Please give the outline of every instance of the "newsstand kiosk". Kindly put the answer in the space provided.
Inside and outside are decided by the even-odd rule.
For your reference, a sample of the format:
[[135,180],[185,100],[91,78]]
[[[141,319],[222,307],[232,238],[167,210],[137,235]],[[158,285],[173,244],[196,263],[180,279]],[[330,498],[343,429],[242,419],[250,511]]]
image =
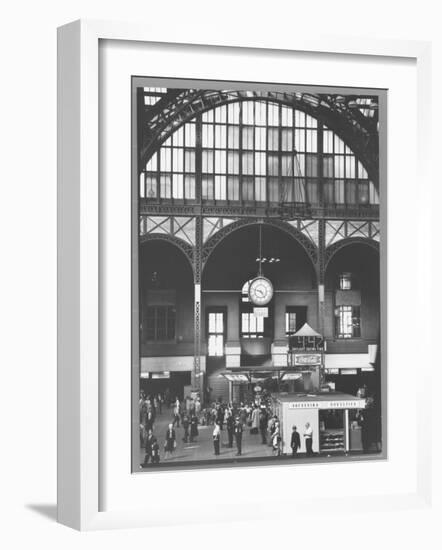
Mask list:
[[303,435],[308,421],[313,431],[312,447],[314,452],[329,454],[336,452],[362,451],[361,440],[361,430],[356,420],[357,412],[366,407],[365,399],[342,393],[331,391],[329,386],[324,383],[324,357],[325,347],[323,338],[306,323],[289,341],[288,371],[282,376],[296,380],[295,391],[291,393],[274,395],[273,407],[280,420],[282,437],[282,454],[291,454],[290,444],[293,425],[300,434],[301,444],[300,453],[306,452],[305,439]]

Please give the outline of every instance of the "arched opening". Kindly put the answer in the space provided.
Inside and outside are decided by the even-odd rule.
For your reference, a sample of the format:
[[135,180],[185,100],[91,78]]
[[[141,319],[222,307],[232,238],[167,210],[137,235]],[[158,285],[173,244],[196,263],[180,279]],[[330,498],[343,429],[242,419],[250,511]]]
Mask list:
[[[327,350],[332,362],[334,354],[341,359],[339,373],[329,377],[341,391],[345,391],[354,395],[363,384],[368,384],[374,392],[377,381],[374,376],[375,372],[376,348],[379,340],[380,326],[380,266],[378,250],[362,242],[353,244],[350,242],[336,251],[328,263],[325,280],[328,307],[332,314],[326,320]],[[365,369],[360,363],[360,357],[367,357]]]
[[[281,229],[264,223],[247,225],[232,232],[219,242],[207,260],[202,279],[204,323],[206,331],[202,339],[208,344],[215,335],[216,326],[211,324],[211,318],[221,314],[218,329],[222,333],[224,345],[223,353],[212,357],[210,345],[206,347],[207,358],[206,363],[208,385],[212,388],[214,397],[229,395],[227,381],[219,376],[219,372],[230,366],[267,370],[272,369],[275,361],[275,346],[287,347],[289,335],[297,330],[306,322],[316,327],[318,323],[316,276],[314,266],[305,249],[295,238]],[[258,276],[260,262],[262,275],[270,281],[273,287],[273,298],[258,312],[245,290],[247,282]],[[261,229],[261,252],[259,246]]]
[[193,320],[193,308],[194,292],[192,268],[186,255],[176,245],[164,240],[151,239],[141,243],[139,250],[139,273],[140,335],[141,375],[140,388],[147,394],[152,394],[168,392],[172,399],[175,394],[182,397],[184,387],[190,385],[193,362],[193,343],[194,339]]

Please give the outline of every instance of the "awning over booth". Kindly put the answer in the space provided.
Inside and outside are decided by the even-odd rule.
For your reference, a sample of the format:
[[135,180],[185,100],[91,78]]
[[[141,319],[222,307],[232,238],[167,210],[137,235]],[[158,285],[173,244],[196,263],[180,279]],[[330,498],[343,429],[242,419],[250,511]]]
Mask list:
[[297,337],[316,337],[321,338],[322,336],[318,333],[312,329],[308,323],[306,323],[292,336]]

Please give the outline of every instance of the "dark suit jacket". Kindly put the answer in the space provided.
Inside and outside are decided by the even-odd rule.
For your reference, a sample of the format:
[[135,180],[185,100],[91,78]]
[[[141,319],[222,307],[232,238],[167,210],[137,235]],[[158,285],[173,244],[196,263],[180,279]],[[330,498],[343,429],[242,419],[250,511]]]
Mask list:
[[299,449],[301,445],[300,442],[300,436],[298,432],[296,431],[297,432],[292,432],[291,439],[291,448]]

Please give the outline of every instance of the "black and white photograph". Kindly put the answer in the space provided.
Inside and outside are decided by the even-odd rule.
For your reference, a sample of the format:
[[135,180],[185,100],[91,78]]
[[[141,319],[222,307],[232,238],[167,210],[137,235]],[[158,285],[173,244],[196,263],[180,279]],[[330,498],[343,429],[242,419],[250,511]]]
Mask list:
[[132,80],[132,227],[133,455],[134,472],[176,468],[367,460],[386,458],[386,364],[381,360],[382,278],[380,247],[385,235],[380,222],[381,197],[385,192],[386,179],[380,163],[385,154],[386,90],[238,83],[188,82],[134,76]]

